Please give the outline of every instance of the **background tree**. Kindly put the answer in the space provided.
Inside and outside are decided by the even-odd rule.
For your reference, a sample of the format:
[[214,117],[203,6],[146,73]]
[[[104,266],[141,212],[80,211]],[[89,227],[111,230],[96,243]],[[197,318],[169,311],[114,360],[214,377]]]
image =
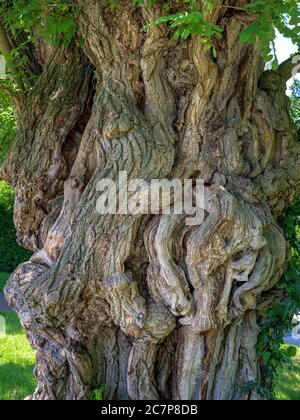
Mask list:
[[[30,261],[18,267],[6,288],[7,299],[18,314],[37,353],[36,372],[39,382],[32,399],[84,399],[89,397],[91,390],[105,384],[105,398],[157,399],[266,399],[264,387],[267,382],[266,358],[258,357],[257,342],[261,324],[265,322],[269,308],[284,298],[283,290],[276,287],[284,272],[288,254],[284,235],[277,221],[299,191],[299,146],[297,130],[289,112],[290,103],[285,94],[287,81],[293,70],[291,59],[279,66],[274,57],[273,70],[264,71],[265,62],[273,57],[272,47],[276,29],[299,44],[299,9],[296,1],[202,1],[162,2],[127,1],[111,2],[87,0],[83,2],[17,0],[2,2],[2,42],[11,61],[11,79],[18,94],[18,130],[9,157],[0,170],[0,176],[16,189],[15,222],[21,244],[35,252]],[[119,171],[127,171],[129,179],[141,178],[149,182],[154,178],[205,179],[206,219],[200,226],[186,226],[186,215],[101,215],[96,212],[97,184],[103,178],[117,180]]]

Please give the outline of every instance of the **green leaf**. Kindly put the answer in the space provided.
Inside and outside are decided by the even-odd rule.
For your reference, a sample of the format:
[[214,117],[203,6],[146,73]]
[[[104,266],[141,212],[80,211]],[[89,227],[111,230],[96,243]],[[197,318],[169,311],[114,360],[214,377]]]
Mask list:
[[294,358],[297,354],[297,348],[293,346],[291,346],[287,348],[287,355],[292,358]]

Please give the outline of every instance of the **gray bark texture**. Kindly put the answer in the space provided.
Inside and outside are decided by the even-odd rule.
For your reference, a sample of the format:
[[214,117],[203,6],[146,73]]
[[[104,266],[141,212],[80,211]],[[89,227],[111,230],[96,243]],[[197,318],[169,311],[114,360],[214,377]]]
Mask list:
[[[16,190],[15,223],[20,244],[35,251],[31,260],[18,267],[11,277],[5,291],[9,303],[17,313],[37,354],[37,388],[30,400],[73,400],[88,399],[92,389],[104,386],[106,399],[245,400],[262,398],[255,392],[241,392],[239,387],[251,381],[261,382],[261,371],[257,356],[258,319],[277,295],[273,290],[283,274],[288,255],[286,241],[277,221],[299,190],[300,176],[300,150],[297,132],[289,115],[289,101],[285,95],[286,81],[280,72],[265,71],[258,47],[240,44],[239,34],[249,24],[250,16],[238,10],[226,11],[218,1],[210,20],[224,26],[224,34],[216,41],[217,57],[213,58],[196,37],[176,42],[166,24],[142,32],[140,28],[162,14],[160,6],[149,9],[132,9],[131,2],[123,1],[121,7],[113,10],[102,6],[100,1],[87,0],[79,21],[79,29],[83,42],[83,51],[73,47],[66,51],[44,49],[43,72],[23,108],[16,139],[8,160],[0,173]],[[205,220],[198,226],[187,226],[184,215],[101,215],[96,212],[97,183],[104,178],[117,179],[119,171],[127,171],[129,180],[139,178],[149,181],[155,178],[205,179],[206,202]]]

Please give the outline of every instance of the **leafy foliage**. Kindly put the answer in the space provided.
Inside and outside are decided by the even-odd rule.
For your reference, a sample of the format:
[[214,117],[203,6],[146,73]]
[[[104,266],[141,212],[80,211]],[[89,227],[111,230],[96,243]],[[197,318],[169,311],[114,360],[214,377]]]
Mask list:
[[105,387],[101,387],[97,388],[93,389],[90,396],[90,400],[97,401],[103,400],[104,388]]
[[0,165],[4,162],[13,139],[15,135],[15,120],[12,107],[11,100],[10,96],[4,91],[0,89]]
[[4,182],[0,182],[0,271],[11,271],[15,269],[17,265],[29,259],[31,255],[31,252],[25,250],[18,246],[16,239],[16,234],[13,222],[13,215],[14,193]]
[[291,104],[291,113],[294,120],[299,128],[300,128],[300,80],[295,80],[295,81],[292,87]]
[[266,62],[274,59],[273,66],[277,67],[278,63],[274,46],[274,41],[276,37],[276,30],[285,37],[291,39],[295,45],[297,45],[300,50],[300,12],[298,0],[257,0],[253,3],[248,3],[245,8],[249,13],[255,17],[255,22],[253,23],[241,33],[241,41],[245,43],[254,43],[258,40],[261,44],[262,56]]
[[[12,189],[6,184],[4,182],[0,182],[0,271],[11,271],[16,268],[16,266],[30,257],[31,253],[22,249],[17,245],[16,238],[16,234],[13,222],[13,215],[14,193]],[[3,90],[0,89],[0,165],[4,162],[14,138],[16,130],[16,125],[10,96],[7,91],[11,91],[14,87],[8,80],[0,80]]]
[[[203,42],[208,50],[211,47],[215,56],[217,51],[211,41],[212,37],[218,37],[223,32],[223,28],[210,22],[205,19],[205,13],[212,11],[215,2],[213,0],[205,1],[207,7],[204,8],[205,12],[199,10],[196,5],[197,1],[186,1],[187,5],[187,9],[186,11],[164,16],[159,18],[147,25],[144,29],[158,25],[162,23],[169,23],[170,27],[175,30],[174,35],[174,39],[186,39],[193,35],[198,35],[201,42]],[[168,10],[170,6],[167,2],[165,9]]]
[[0,292],[2,292],[7,282],[10,275],[9,273],[4,272],[0,272]]
[[246,393],[255,392],[265,399],[269,399],[271,398],[271,394],[268,388],[265,388],[263,387],[258,383],[254,381],[249,381],[242,386],[238,385],[236,385],[236,389],[240,391],[241,392]]
[[0,0],[0,3],[6,12],[5,17],[5,22],[15,36],[20,30],[24,30],[28,32],[29,40],[32,35],[31,30],[33,28],[36,37],[42,36],[46,42],[53,45],[60,43],[66,47],[71,43],[74,38],[77,29],[77,25],[76,21],[80,8],[77,3],[72,4],[67,0],[13,0],[11,3],[6,0]]
[[[59,43],[64,46],[69,46],[76,34],[78,17],[83,6],[82,2],[66,0],[0,0],[0,5],[6,12],[6,23],[15,34],[22,29],[31,37],[33,27],[35,36],[42,36],[48,42],[52,44]],[[259,41],[261,46],[262,55],[265,61],[273,60],[274,67],[278,66],[274,46],[274,42],[276,35],[276,30],[286,37],[291,39],[300,49],[300,12],[297,0],[257,0],[238,8],[223,4],[228,13],[238,12],[252,17],[253,21],[241,34],[241,42],[253,44]],[[186,39],[190,36],[195,35],[199,36],[200,41],[205,43],[207,49],[211,49],[216,55],[216,50],[212,41],[214,37],[219,37],[223,30],[222,25],[210,22],[209,18],[216,4],[216,0],[175,0],[163,2],[163,8],[166,14],[158,18],[147,27],[167,22],[173,30],[176,39],[182,38]],[[134,7],[153,7],[158,0],[132,0]],[[115,8],[121,5],[118,0],[98,0],[101,4]],[[177,7],[178,12],[173,12]],[[173,13],[169,13],[172,9]]]
[[268,382],[261,385],[269,389],[272,396],[273,386],[273,382],[283,364],[287,363],[291,363],[291,358],[295,356],[298,351],[292,346],[286,347],[282,347],[284,334],[291,329],[291,321],[294,315],[300,307],[300,210],[300,197],[290,209],[282,223],[283,228],[290,246],[290,259],[288,268],[278,286],[278,290],[283,296],[283,300],[275,304],[262,322],[260,334],[257,347],[260,358],[260,362],[264,371],[264,378],[268,378]]
[[[253,44],[259,41],[262,56],[266,62],[273,61],[273,67],[277,69],[278,63],[274,46],[274,42],[277,31],[285,37],[291,39],[296,46],[300,49],[300,8],[297,0],[257,0],[247,4],[243,7],[237,8],[239,11],[249,15],[253,18],[254,22],[241,32],[240,38],[242,43]],[[213,10],[216,3],[216,0],[206,0],[202,1],[190,0],[185,0],[186,10],[180,13],[160,17],[148,26],[151,26],[166,22],[170,23],[171,28],[175,28],[175,38],[182,38],[186,39],[192,35],[200,35],[200,41],[205,43],[208,48],[212,47],[211,39],[221,34],[223,30],[221,26],[210,23],[207,18]],[[223,5],[230,11],[236,8],[229,5]],[[166,9],[170,8],[170,3],[166,3]],[[135,3],[139,5],[144,1],[136,1]],[[152,6],[155,2],[151,0],[150,5]]]

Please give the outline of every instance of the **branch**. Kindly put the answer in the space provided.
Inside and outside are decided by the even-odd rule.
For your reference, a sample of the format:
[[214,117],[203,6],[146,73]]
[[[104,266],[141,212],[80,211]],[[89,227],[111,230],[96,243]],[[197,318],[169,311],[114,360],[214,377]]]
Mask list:
[[298,73],[300,72],[300,55],[298,54],[297,54],[292,56],[281,64],[280,65],[277,71],[283,78],[287,81]]

